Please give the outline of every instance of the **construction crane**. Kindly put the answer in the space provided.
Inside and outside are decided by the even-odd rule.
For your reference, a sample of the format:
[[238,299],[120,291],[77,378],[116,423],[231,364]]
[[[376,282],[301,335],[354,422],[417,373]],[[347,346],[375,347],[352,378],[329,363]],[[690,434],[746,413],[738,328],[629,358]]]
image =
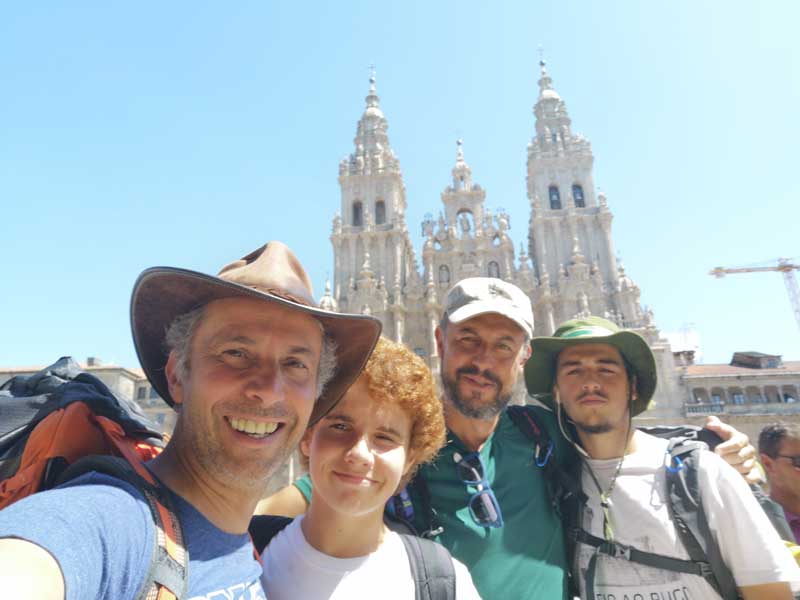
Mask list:
[[799,329],[800,327],[800,289],[794,272],[800,269],[800,262],[795,258],[781,258],[776,260],[776,264],[762,264],[750,266],[736,267],[731,268],[717,267],[711,270],[709,274],[719,278],[721,278],[728,274],[746,273],[755,272],[781,272],[784,278],[784,282],[788,292],[790,303]]

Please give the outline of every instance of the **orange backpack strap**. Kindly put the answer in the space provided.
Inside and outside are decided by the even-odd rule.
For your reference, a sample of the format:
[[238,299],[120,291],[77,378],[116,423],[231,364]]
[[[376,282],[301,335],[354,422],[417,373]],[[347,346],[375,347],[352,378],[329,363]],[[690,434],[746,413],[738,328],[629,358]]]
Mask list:
[[[132,464],[125,458],[103,455],[82,458],[66,469],[59,479],[59,484],[69,481],[89,472],[95,472],[112,476],[132,485],[144,496],[153,517],[156,534],[156,541],[149,571],[138,596],[138,600],[181,600],[186,597],[188,589],[188,552],[185,547],[182,530],[169,493],[160,485],[140,462]],[[140,470],[146,473],[146,477],[139,473]]]

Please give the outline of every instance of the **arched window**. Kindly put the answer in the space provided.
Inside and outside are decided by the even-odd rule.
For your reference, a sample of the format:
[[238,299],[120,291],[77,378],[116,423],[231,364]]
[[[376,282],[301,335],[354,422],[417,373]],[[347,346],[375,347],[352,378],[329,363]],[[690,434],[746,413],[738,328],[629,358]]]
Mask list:
[[377,225],[385,224],[386,219],[386,215],[385,202],[382,200],[378,200],[375,205],[375,221]]
[[488,276],[494,278],[500,278],[500,271],[498,263],[496,261],[492,261],[488,263]]
[[555,132],[554,131],[551,135],[552,142],[555,144],[558,140],[558,134]]
[[450,273],[449,268],[445,265],[440,265],[439,270],[439,284],[446,284],[450,282]]
[[362,204],[359,200],[353,203],[352,212],[353,210],[352,219],[353,226],[359,227],[363,225],[363,209]]
[[576,208],[582,208],[586,207],[584,194],[582,186],[578,184],[574,184],[572,187],[572,193],[574,201]]
[[561,209],[562,207],[560,198],[560,194],[559,190],[557,186],[550,186],[548,191],[551,209]]

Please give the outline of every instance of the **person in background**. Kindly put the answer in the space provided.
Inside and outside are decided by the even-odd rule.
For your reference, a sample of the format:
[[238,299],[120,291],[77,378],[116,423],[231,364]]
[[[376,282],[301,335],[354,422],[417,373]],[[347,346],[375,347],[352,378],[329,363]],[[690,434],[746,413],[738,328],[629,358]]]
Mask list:
[[793,535],[793,541],[800,544],[800,426],[792,423],[777,423],[763,428],[759,435],[758,446],[761,461],[768,481],[770,498],[782,508]]

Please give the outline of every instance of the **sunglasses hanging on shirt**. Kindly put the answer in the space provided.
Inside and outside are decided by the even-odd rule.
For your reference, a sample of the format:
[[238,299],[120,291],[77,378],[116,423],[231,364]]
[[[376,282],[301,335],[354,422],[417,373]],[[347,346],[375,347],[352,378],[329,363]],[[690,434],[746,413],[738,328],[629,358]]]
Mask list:
[[503,519],[498,502],[485,475],[486,468],[478,452],[474,452],[463,456],[456,451],[453,456],[459,478],[468,486],[476,488],[476,492],[470,497],[468,504],[471,517],[476,524],[483,527],[498,528],[503,527]]

